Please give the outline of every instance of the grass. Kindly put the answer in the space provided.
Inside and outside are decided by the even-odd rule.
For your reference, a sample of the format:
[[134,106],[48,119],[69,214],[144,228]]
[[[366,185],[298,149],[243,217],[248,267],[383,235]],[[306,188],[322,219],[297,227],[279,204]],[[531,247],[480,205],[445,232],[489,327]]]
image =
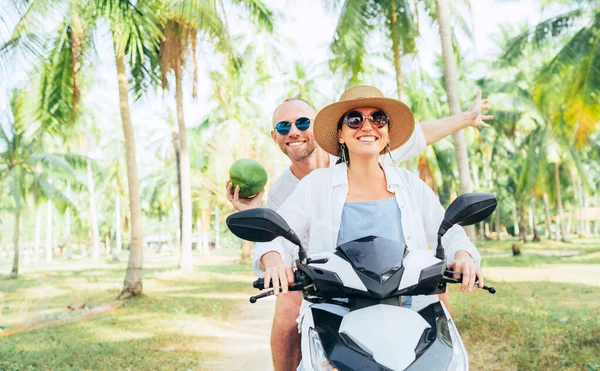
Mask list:
[[[3,337],[0,328],[0,370],[202,370],[204,362],[218,356],[211,345],[215,338],[215,324],[225,322],[247,303],[246,296],[255,292],[249,285],[253,278],[249,264],[232,264],[230,260],[220,264],[196,265],[195,271],[184,274],[177,271],[175,258],[168,255],[148,255],[145,262],[144,296],[124,303],[120,308],[91,318]],[[600,287],[544,282],[533,283],[527,282],[506,283],[485,281],[499,289],[493,296],[481,291],[470,294],[458,294],[456,285],[451,288],[452,312],[468,350],[472,370],[599,370],[600,359]],[[121,287],[126,263],[102,262],[98,263],[57,261],[51,265],[26,266],[18,280],[0,281],[0,327],[6,327],[8,331],[23,324],[83,317],[87,311],[83,306],[93,309],[105,303],[113,302]],[[577,256],[593,255],[600,241],[593,241],[568,244],[527,244],[520,258],[497,256],[513,243],[508,241],[501,244],[487,243],[480,245],[484,259],[491,259],[496,267],[508,264],[534,267],[551,263],[563,263],[564,257],[548,257],[537,253],[545,251],[568,251],[572,247],[580,252]],[[268,358],[268,353],[256,356]]]
[[597,287],[544,282],[540,283],[508,283],[488,282],[499,290],[494,296],[482,292],[466,295],[458,293],[455,286],[451,290],[452,311],[468,351],[472,368],[479,370],[598,370],[600,365],[600,320],[597,315],[600,311],[600,291]]
[[[551,264],[600,264],[600,239],[596,238],[576,238],[574,237],[567,242],[560,242],[545,240],[523,244],[512,238],[501,241],[485,241],[477,240],[476,244],[482,255],[482,267],[532,267]],[[516,243],[520,246],[521,255],[513,257],[511,247]]]
[[[193,272],[183,274],[175,270],[176,265],[168,258],[148,262],[144,284],[146,295],[127,302],[115,311],[88,319],[47,328],[0,337],[0,370],[116,370],[201,369],[202,361],[213,356],[206,345],[214,340],[214,335],[207,331],[207,321],[224,321],[239,304],[239,293],[247,295],[254,292],[248,283],[252,279],[249,266],[233,264],[200,266]],[[85,316],[87,311],[83,306],[93,309],[104,303],[114,301],[120,290],[126,263],[116,265],[106,262],[93,267],[71,270],[64,269],[68,262],[59,262],[54,265],[62,270],[25,271],[18,280],[0,281],[0,326],[7,331],[24,324],[42,321],[54,321]],[[69,306],[78,308],[70,311]]]

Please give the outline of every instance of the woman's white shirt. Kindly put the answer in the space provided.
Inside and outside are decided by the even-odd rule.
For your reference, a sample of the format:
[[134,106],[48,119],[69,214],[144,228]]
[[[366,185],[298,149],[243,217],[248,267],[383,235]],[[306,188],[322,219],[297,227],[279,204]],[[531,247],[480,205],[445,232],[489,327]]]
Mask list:
[[[347,166],[343,163],[333,167],[315,170],[301,180],[292,193],[277,211],[287,222],[302,241],[308,241],[308,246],[304,246],[307,250],[308,256],[315,253],[335,251],[341,220],[342,210],[348,194]],[[404,169],[383,166],[388,190],[393,193],[402,214],[402,228],[408,249],[430,249],[433,255],[437,242],[437,233],[445,212],[437,197],[426,184],[412,173]],[[253,270],[259,276],[263,276],[264,272],[260,259],[266,252],[277,251],[286,263],[292,265],[297,255],[298,247],[280,237],[270,242],[256,244],[254,255]],[[453,261],[455,253],[459,250],[465,250],[474,258],[476,265],[480,264],[480,256],[461,226],[454,226],[443,236],[442,241],[448,262]]]
[[[416,157],[426,148],[427,144],[420,124],[417,123],[411,136],[406,143],[394,150],[390,154],[380,155],[380,161],[383,165],[392,166],[397,162],[402,162]],[[280,207],[291,194],[300,181],[291,171],[289,165],[275,182],[268,192],[266,203],[266,207],[276,210]],[[329,154],[330,164],[332,168],[340,158]]]

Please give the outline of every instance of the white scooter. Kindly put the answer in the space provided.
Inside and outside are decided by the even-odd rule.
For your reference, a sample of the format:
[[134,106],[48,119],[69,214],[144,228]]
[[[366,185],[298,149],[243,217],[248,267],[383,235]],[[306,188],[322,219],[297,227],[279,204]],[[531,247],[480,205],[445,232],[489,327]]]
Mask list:
[[[468,355],[458,332],[446,308],[437,298],[437,294],[445,292],[447,283],[460,283],[461,279],[454,278],[454,272],[447,270],[441,238],[454,224],[469,225],[482,221],[493,212],[497,204],[497,196],[485,193],[462,194],[449,206],[438,232],[438,244],[435,255],[426,250],[408,250],[397,242],[373,236],[349,242],[337,247],[333,253],[313,254],[309,259],[296,234],[289,227],[282,217],[272,210],[263,208],[248,210],[230,215],[227,219],[227,226],[237,236],[248,241],[265,242],[281,236],[299,247],[299,258],[296,262],[295,281],[288,289],[303,291],[304,299],[312,304],[303,313],[301,324],[302,369],[307,371],[364,370],[468,370]],[[272,289],[250,298],[250,303],[274,294]],[[402,307],[400,296],[413,298],[411,309]],[[254,288],[264,289],[263,279],[254,282]],[[491,294],[495,294],[495,288],[484,286]]]

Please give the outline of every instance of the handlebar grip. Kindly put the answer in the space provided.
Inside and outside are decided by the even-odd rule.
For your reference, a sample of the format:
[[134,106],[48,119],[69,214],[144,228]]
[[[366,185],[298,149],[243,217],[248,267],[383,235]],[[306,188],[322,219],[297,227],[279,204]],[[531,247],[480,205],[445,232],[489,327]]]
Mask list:
[[[301,290],[303,286],[297,284],[301,283],[304,279],[304,275],[301,271],[297,270],[294,273],[294,283],[289,285],[289,290],[292,291],[299,291]],[[257,280],[253,282],[253,287],[259,290],[261,290],[265,289],[264,278],[258,278]],[[269,283],[269,287],[273,287],[273,283],[271,279]]]
[[262,278],[258,278],[257,280],[253,282],[253,287],[260,290],[264,289],[264,279]]

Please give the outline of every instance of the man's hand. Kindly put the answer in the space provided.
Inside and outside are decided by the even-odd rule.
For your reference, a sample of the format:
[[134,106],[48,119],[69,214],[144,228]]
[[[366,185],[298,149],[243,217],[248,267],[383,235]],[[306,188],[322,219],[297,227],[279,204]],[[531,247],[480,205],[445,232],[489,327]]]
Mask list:
[[236,185],[235,191],[233,191],[233,184],[229,181],[226,182],[227,197],[235,209],[239,211],[262,207],[262,200],[264,193],[264,189],[255,196],[251,198],[239,198],[239,191],[240,187]]
[[280,295],[279,288],[281,287],[282,294],[288,293],[288,285],[294,283],[294,275],[292,267],[284,262],[279,254],[279,253],[271,251],[263,255],[261,259],[261,262],[265,268],[264,281],[264,288],[266,289],[270,287],[270,281],[272,280],[273,284],[273,288],[275,295]]
[[483,121],[488,120],[494,119],[492,115],[483,115],[483,111],[484,112],[488,110],[488,99],[482,99],[482,95],[481,90],[477,90],[476,97],[472,107],[466,112],[473,113],[474,118],[469,124],[469,126],[489,128],[491,126]]
[[[484,282],[483,275],[479,267],[474,262],[473,258],[465,250],[460,250],[456,252],[454,261],[448,264],[448,268],[458,273],[462,273],[463,278],[460,290],[462,293],[467,289],[470,293],[474,286],[476,278],[478,279],[478,286],[483,288]],[[455,275],[454,279],[460,279],[460,275]]]

